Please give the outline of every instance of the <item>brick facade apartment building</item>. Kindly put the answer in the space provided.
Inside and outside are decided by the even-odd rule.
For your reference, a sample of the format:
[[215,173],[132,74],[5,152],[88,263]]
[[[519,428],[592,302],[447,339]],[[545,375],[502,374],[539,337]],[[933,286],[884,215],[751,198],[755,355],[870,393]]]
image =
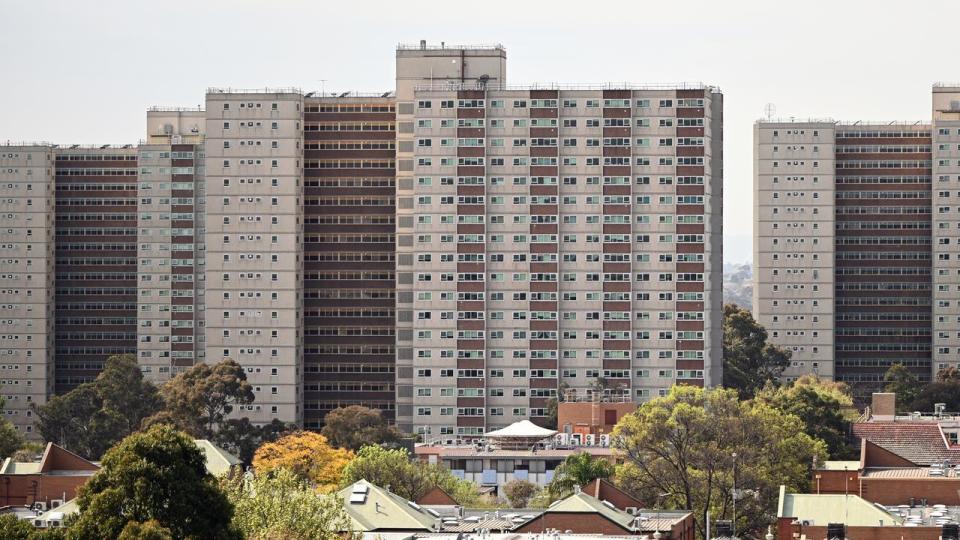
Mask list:
[[960,273],[956,268],[960,235],[960,209],[955,202],[960,193],[960,87],[934,86],[931,123],[847,123],[830,120],[792,121],[759,121],[754,127],[754,206],[755,316],[768,330],[772,341],[793,351],[793,362],[786,374],[788,378],[811,372],[851,384],[864,396],[879,386],[888,367],[900,362],[921,379],[928,382],[941,368],[960,365],[960,318],[955,314],[960,292]]
[[545,422],[547,403],[562,387],[584,396],[599,376],[609,383],[605,392],[639,402],[665,393],[674,382],[708,386],[720,383],[722,227],[722,94],[713,86],[507,86],[504,47],[434,47],[421,44],[397,47],[395,90],[372,94],[303,92],[297,89],[209,89],[203,109],[155,107],[148,111],[146,138],[139,144],[87,147],[44,144],[0,147],[2,217],[9,230],[0,276],[5,322],[0,378],[10,418],[24,430],[32,423],[28,405],[93,379],[109,354],[135,353],[146,375],[159,383],[197,363],[232,358],[245,367],[257,400],[240,412],[256,422],[291,421],[317,430],[329,409],[356,403],[380,409],[403,430],[435,438],[472,437],[523,418]]

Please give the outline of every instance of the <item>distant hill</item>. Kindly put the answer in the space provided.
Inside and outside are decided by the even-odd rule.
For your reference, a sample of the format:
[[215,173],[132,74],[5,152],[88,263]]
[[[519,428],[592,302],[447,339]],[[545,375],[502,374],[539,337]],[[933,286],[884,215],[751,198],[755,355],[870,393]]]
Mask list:
[[723,285],[724,303],[733,303],[752,312],[752,296],[753,292],[752,269],[751,264],[739,264],[725,263],[723,266]]

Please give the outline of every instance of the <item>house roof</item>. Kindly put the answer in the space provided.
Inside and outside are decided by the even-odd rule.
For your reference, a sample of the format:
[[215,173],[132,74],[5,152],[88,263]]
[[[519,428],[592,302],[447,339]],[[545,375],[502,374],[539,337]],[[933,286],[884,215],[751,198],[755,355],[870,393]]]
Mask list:
[[80,476],[89,476],[101,468],[95,463],[52,443],[47,443],[39,461],[33,462],[17,462],[9,458],[5,459],[0,467],[0,474],[13,475],[32,475],[41,474],[65,476],[69,475]]
[[62,522],[67,516],[79,513],[79,506],[76,497],[55,508],[50,509],[36,517],[35,520],[40,520],[44,526],[48,526],[51,520]]
[[432,531],[437,519],[425,508],[364,480],[360,480],[338,492],[343,501],[344,508],[349,516],[356,532],[387,531]]
[[581,487],[581,491],[601,500],[609,500],[616,505],[617,501],[621,503],[618,507],[622,510],[626,510],[626,507],[643,508],[643,502],[627,493],[605,479],[599,478]]
[[918,465],[927,465],[942,463],[944,459],[949,459],[956,463],[960,462],[960,447],[949,445],[939,424],[932,421],[871,421],[853,424],[853,432],[858,438],[865,439],[882,448],[906,459]]
[[39,474],[41,463],[39,462],[17,462],[12,460],[12,458],[6,458],[0,466],[0,474],[9,475],[16,475]]
[[598,499],[582,492],[578,492],[570,496],[554,503],[544,511],[544,514],[557,513],[573,513],[598,514],[628,530],[632,530],[632,524],[636,517],[624,511],[619,510],[610,503]]
[[229,472],[232,467],[243,464],[241,460],[208,440],[202,439],[195,439],[194,442],[197,446],[205,455],[207,471],[214,476],[218,476]]
[[844,523],[849,526],[879,526],[881,521],[886,525],[900,524],[901,520],[874,504],[863,499],[856,495],[832,494],[798,494],[786,493],[786,487],[781,485],[777,517],[789,517],[801,520],[810,520],[816,525],[825,525],[829,523]]

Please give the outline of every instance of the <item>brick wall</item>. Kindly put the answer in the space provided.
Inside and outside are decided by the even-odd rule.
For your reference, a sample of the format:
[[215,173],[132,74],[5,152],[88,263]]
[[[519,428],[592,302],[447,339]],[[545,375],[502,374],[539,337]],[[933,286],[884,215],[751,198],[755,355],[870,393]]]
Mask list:
[[10,475],[0,475],[0,506],[15,505],[30,505],[38,501],[49,502],[53,499],[59,499],[68,500],[74,498],[79,487],[83,485],[89,478],[88,476]]
[[[853,540],[939,540],[941,529],[937,527],[924,527],[878,526],[874,527],[850,526],[847,530],[847,538]],[[808,540],[824,540],[826,536],[826,524],[811,526],[806,526],[792,523],[795,518],[779,518],[777,525],[777,540],[797,540],[804,534]]]
[[855,494],[859,492],[859,475],[858,471],[828,470],[815,470],[812,474],[810,492],[817,494],[842,494],[846,493]]

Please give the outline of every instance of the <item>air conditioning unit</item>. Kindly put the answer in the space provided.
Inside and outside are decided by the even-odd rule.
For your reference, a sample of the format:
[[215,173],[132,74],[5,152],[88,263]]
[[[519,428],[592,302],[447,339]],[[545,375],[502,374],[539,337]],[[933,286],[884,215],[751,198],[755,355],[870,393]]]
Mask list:
[[596,436],[593,434],[586,434],[585,441],[584,445],[590,446],[594,446],[596,441]]
[[61,499],[52,499],[50,505],[50,509],[54,509],[62,505],[63,505],[64,501]]
[[36,501],[38,502],[34,502],[31,508],[36,511],[46,512],[47,508],[47,503],[43,501]]

